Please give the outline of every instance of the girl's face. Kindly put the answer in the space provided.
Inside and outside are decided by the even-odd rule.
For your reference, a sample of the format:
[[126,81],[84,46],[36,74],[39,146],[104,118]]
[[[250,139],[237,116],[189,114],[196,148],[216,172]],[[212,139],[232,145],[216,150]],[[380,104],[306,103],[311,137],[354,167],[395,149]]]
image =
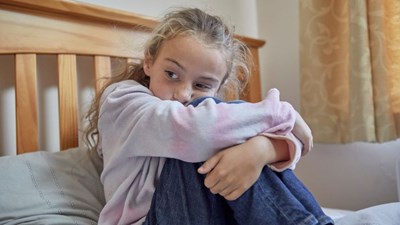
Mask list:
[[153,92],[153,94],[163,100],[175,100],[185,104],[196,98],[206,96],[215,96],[227,71],[226,62],[223,53],[216,49],[208,48],[196,39],[190,36],[185,36],[181,35],[169,40],[164,41],[158,52],[158,56],[154,58],[146,56],[144,62],[144,70],[146,75],[150,77],[149,89]]

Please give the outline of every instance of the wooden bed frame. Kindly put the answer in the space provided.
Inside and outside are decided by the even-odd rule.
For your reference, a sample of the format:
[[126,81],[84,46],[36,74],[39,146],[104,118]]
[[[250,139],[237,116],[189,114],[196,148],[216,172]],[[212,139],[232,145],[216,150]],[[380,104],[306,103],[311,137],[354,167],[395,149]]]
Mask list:
[[[58,86],[60,150],[62,150],[78,146],[78,112],[79,106],[77,98],[78,89],[77,82],[77,57],[81,55],[93,57],[94,67],[93,81],[110,74],[112,69],[112,58],[116,57],[128,60],[140,57],[140,53],[138,49],[148,33],[158,23],[154,19],[136,14],[72,1],[54,0],[0,0],[0,54],[11,55],[15,56],[15,63],[16,141],[17,154],[35,151],[39,150],[38,117],[37,59],[40,54],[52,54],[57,56]],[[251,78],[242,99],[253,102],[261,99],[258,57],[258,49],[264,45],[265,41],[246,37],[237,36],[249,46],[253,54],[255,65]],[[93,82],[95,90],[99,90],[102,82]]]

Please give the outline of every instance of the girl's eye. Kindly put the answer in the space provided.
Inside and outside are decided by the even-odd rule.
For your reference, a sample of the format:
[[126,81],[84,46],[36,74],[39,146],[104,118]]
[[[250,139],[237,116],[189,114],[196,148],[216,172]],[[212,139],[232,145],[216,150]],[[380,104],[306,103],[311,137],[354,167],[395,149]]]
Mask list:
[[169,71],[165,71],[167,76],[171,79],[176,80],[180,79],[179,78],[178,75],[177,75],[173,72]]
[[201,83],[197,83],[196,82],[195,87],[202,90],[208,90],[212,89],[212,86],[208,84]]

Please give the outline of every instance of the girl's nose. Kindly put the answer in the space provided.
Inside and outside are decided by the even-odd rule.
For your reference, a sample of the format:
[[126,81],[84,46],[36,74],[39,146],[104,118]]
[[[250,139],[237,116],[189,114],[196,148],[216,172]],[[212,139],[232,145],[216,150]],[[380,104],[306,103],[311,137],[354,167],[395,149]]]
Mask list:
[[180,87],[176,89],[175,89],[173,97],[175,101],[176,100],[182,103],[182,104],[186,104],[187,103],[191,100],[192,96],[192,89],[189,87]]

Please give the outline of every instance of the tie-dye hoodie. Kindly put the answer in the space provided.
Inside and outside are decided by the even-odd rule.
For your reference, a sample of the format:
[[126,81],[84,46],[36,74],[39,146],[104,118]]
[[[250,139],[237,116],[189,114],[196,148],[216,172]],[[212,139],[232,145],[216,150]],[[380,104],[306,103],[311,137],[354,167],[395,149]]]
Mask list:
[[220,150],[241,143],[254,136],[261,135],[282,139],[287,141],[291,158],[286,162],[280,162],[269,166],[278,172],[288,168],[293,168],[301,156],[301,145],[290,132],[293,128],[296,114],[292,106],[279,100],[279,91],[273,88],[264,100],[258,103],[227,104],[223,103],[216,104],[213,99],[207,99],[196,107],[184,105],[176,101],[161,100],[153,95],[149,89],[132,80],[127,80],[112,85],[107,88],[101,98],[98,126],[100,137],[97,151],[104,161],[104,167],[101,177],[105,192],[106,204],[100,215],[99,224],[106,225],[129,224],[142,224],[149,209],[156,184],[160,176],[166,158],[174,158],[189,162],[200,162],[205,161]]

